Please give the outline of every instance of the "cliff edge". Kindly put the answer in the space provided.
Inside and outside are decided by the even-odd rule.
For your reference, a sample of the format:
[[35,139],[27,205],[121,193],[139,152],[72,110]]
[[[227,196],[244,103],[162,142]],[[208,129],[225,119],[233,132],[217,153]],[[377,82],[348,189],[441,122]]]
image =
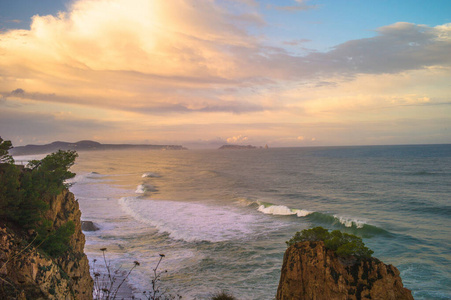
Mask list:
[[374,258],[357,259],[352,257],[346,258],[340,257],[332,250],[326,248],[323,241],[306,241],[296,243],[288,248],[284,255],[282,270],[276,298],[277,300],[308,299],[369,299],[394,300],[413,299],[410,290],[404,288],[397,268],[391,265],[387,265]]
[[20,230],[0,225],[0,299],[73,299],[88,300],[92,299],[93,282],[89,270],[89,262],[84,252],[85,237],[81,230],[81,214],[78,203],[71,192],[66,189],[61,193],[51,198],[49,202],[50,209],[46,212],[46,218],[52,221],[55,229],[71,220],[75,225],[75,232],[71,236],[69,242],[69,250],[57,258],[51,258],[40,249],[38,244],[27,242],[30,238],[27,234]]

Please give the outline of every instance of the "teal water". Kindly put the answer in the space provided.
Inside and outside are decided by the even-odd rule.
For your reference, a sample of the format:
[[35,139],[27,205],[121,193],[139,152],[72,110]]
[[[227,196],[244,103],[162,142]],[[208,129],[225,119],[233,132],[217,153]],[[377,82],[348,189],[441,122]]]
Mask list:
[[91,260],[100,257],[100,248],[107,247],[107,256],[113,266],[128,269],[136,259],[141,265],[131,274],[130,281],[138,296],[150,286],[151,277],[160,253],[165,254],[160,270],[168,270],[162,276],[161,285],[172,293],[179,293],[185,299],[206,299],[217,291],[227,290],[239,299],[273,299],[276,293],[286,241],[297,231],[316,226],[338,229],[361,236],[377,257],[387,264],[393,264],[400,270],[404,286],[412,290],[415,299],[451,299],[451,145],[419,145],[415,146],[388,146],[261,149],[244,151],[199,150],[177,151],[116,151],[82,152],[73,169],[77,174],[71,189],[79,200],[83,219],[95,221],[102,230],[86,234],[87,240],[86,252]]

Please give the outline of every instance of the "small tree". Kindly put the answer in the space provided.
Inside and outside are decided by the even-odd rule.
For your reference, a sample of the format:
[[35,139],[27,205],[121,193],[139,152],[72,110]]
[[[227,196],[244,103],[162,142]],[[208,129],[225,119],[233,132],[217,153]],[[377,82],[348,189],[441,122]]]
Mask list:
[[0,219],[8,219],[8,217],[12,212],[11,210],[15,205],[19,198],[20,176],[20,171],[15,165],[11,164],[0,164]]
[[0,164],[6,163],[7,164],[12,164],[14,163],[14,159],[13,158],[8,152],[12,147],[13,149],[11,141],[7,141],[3,140],[0,136]]
[[354,256],[360,258],[369,258],[374,252],[365,246],[361,238],[352,234],[342,233],[341,231],[337,230],[330,232],[322,227],[315,227],[315,228],[303,230],[302,232],[296,232],[294,236],[290,240],[285,243],[289,246],[299,242],[310,241],[323,241],[326,248],[335,251],[340,256],[346,257],[347,256]]
[[7,219],[10,212],[9,209],[12,203],[17,200],[19,194],[20,180],[20,171],[14,164],[14,160],[8,151],[13,147],[10,141],[4,141],[0,136],[0,219]]
[[65,182],[66,180],[74,177],[75,173],[70,172],[69,168],[75,163],[75,159],[79,156],[76,151],[68,150],[67,151],[59,150],[58,152],[47,155],[43,160],[31,160],[27,166],[32,170],[34,183],[41,191],[43,193],[53,195],[60,193],[64,188],[69,186]]

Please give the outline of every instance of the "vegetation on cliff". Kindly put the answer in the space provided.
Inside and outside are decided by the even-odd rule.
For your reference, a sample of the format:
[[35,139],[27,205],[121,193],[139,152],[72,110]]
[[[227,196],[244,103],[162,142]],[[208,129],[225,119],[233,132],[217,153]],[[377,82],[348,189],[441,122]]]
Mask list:
[[316,228],[307,229],[300,232],[296,232],[294,236],[290,240],[285,243],[289,246],[299,242],[310,241],[323,241],[326,248],[335,251],[340,256],[346,257],[347,256],[354,256],[360,258],[369,258],[374,252],[365,246],[361,238],[352,234],[342,233],[341,231],[337,230],[330,232],[326,229],[322,227],[314,227]]
[[74,232],[74,222],[68,222],[58,228],[54,227],[52,221],[44,217],[49,209],[49,200],[59,194],[67,187],[66,180],[76,175],[68,170],[73,165],[78,154],[74,151],[61,151],[51,154],[40,160],[31,160],[25,169],[14,164],[14,160],[8,153],[12,146],[10,141],[4,141],[0,137],[0,222],[8,223],[18,228],[29,230],[34,233],[29,237],[38,243],[41,249],[51,256],[56,258],[68,249],[68,240]]
[[[323,228],[314,228],[300,233],[291,246],[285,251],[279,284],[276,297],[277,300],[288,300],[297,299],[301,300],[320,299],[345,299],[352,300],[373,299],[396,300],[413,300],[410,290],[404,288],[398,269],[392,265],[387,265],[375,258],[358,258],[354,256],[344,258],[326,246],[324,241],[332,240],[331,234]],[[296,242],[301,239],[305,241]]]
[[12,146],[9,141],[3,141],[0,137],[0,299],[65,299],[70,300],[81,299],[92,300],[92,292],[93,282],[89,272],[89,261],[84,253],[85,237],[81,230],[81,212],[73,194],[68,191],[65,181],[75,175],[68,170],[74,163],[77,154],[73,151],[60,151],[52,154],[41,160],[31,161],[26,167],[15,165],[13,159],[8,152]]
[[11,155],[9,155],[9,151],[12,147],[12,143],[9,141],[4,141],[0,136],[0,164],[7,163],[13,163],[14,161]]

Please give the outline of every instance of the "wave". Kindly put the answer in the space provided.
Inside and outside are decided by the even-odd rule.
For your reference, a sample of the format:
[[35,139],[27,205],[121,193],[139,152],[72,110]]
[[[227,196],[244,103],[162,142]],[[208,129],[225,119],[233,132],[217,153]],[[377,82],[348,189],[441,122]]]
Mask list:
[[140,184],[135,191],[136,194],[144,194],[148,192],[155,192],[159,190],[155,187],[149,184]]
[[143,178],[157,178],[162,177],[157,173],[151,172],[147,172],[143,174],[142,177]]
[[258,206],[258,211],[267,214],[285,216],[296,215],[294,216],[305,218],[311,222],[324,225],[330,227],[336,227],[359,233],[371,235],[376,234],[388,234],[388,231],[382,228],[369,224],[367,220],[360,219],[352,217],[341,216],[337,214],[333,215],[325,213],[312,211],[304,209],[291,208],[284,205],[278,205],[267,202],[255,201]]
[[257,201],[257,204],[259,204],[258,211],[259,211],[265,214],[278,215],[296,215],[299,217],[304,217],[314,212],[302,209],[293,209],[283,205],[275,205],[270,203],[266,203]]
[[351,217],[342,216],[338,215],[332,215],[325,213],[315,212],[307,216],[307,219],[315,223],[323,224],[327,226],[335,227],[341,229],[345,229],[354,233],[359,233],[363,235],[387,234],[390,233],[386,230],[377,226],[368,223],[368,221]]
[[103,179],[108,175],[104,175],[96,172],[89,172],[91,173],[82,174],[78,174],[73,178],[67,180],[67,183],[73,184],[76,183],[87,183],[93,181],[97,181],[101,180],[104,181],[107,179]]
[[254,233],[253,226],[258,223],[255,216],[226,208],[197,203],[165,200],[149,200],[136,197],[123,197],[118,201],[124,211],[136,220],[142,223],[155,227],[162,233],[168,233],[170,238],[187,242],[218,242],[230,240],[246,238]]

